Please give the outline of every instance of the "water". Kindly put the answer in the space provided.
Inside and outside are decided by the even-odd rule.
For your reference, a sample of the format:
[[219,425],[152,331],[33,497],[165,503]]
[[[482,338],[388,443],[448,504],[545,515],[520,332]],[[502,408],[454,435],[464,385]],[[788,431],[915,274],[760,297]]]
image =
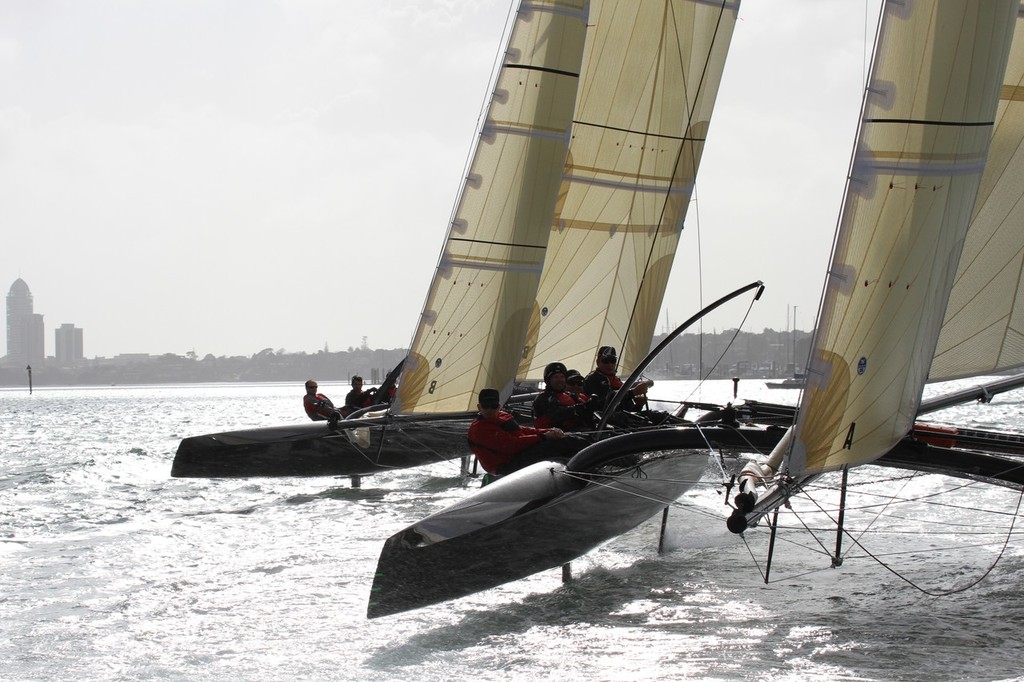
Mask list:
[[[377,555],[385,537],[475,489],[479,481],[461,479],[456,461],[366,478],[357,490],[345,478],[180,480],[168,477],[174,451],[181,437],[213,431],[302,420],[300,383],[37,390],[0,390],[0,657],[3,679],[342,680],[558,679],[641,680],[720,679],[1007,679],[1019,674],[1024,616],[1024,548],[1009,528],[1018,494],[990,486],[969,486],[946,500],[960,507],[917,504],[925,511],[888,510],[884,533],[863,535],[864,545],[927,588],[952,587],[982,573],[1001,549],[1004,556],[980,587],[948,597],[928,597],[852,547],[850,558],[836,571],[798,544],[779,543],[772,584],[765,585],[745,543],[724,529],[726,510],[714,484],[687,495],[675,552],[659,556],[655,550],[658,526],[650,522],[574,563],[575,582],[562,585],[560,571],[550,571],[466,599],[368,622],[364,611]],[[940,416],[980,427],[1024,428],[1024,396],[998,396],[992,405],[954,408]],[[731,383],[718,382],[693,395],[691,382],[658,382],[657,394],[719,402],[731,398]],[[919,496],[963,483],[933,476],[885,484],[894,495]],[[793,401],[797,392],[769,391],[748,380],[740,397]],[[750,531],[750,548],[763,559],[765,533]],[[935,520],[958,524],[956,534],[932,535]],[[990,534],[973,539],[982,517]],[[953,552],[931,552],[958,540]]]

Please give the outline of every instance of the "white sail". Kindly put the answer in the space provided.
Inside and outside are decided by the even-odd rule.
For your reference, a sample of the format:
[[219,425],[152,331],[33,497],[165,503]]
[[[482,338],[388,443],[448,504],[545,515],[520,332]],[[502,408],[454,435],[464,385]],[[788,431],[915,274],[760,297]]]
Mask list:
[[883,454],[910,431],[932,360],[985,165],[1019,3],[1015,0],[886,0],[884,7],[856,150],[816,330],[807,381],[786,469],[794,477],[869,462]]
[[591,3],[591,17],[569,152],[551,230],[548,250],[519,378],[541,379],[544,365],[556,360],[587,373],[599,345],[612,345],[619,349],[620,372],[630,372],[648,353],[692,190],[739,5],[738,1],[720,2],[680,0],[596,0]]
[[475,409],[479,389],[492,386],[508,397],[516,373],[542,267],[561,173],[564,167],[587,26],[586,0],[523,0],[515,18],[481,132],[411,347],[393,406],[395,413],[453,413]]
[[968,232],[929,376],[934,381],[987,374],[1024,366],[1024,201],[1024,89],[1024,11],[1019,11],[995,121],[995,129],[973,219]]

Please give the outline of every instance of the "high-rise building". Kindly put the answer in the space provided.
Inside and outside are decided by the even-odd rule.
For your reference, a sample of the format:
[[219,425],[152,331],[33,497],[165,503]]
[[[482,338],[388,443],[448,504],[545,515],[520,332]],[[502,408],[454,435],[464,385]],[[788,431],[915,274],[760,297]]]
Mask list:
[[45,357],[44,324],[42,315],[33,313],[33,299],[28,285],[19,277],[12,285],[7,296],[7,353],[5,360],[8,364],[41,363]]
[[55,358],[58,364],[65,365],[71,365],[84,359],[83,344],[83,330],[69,323],[65,323],[55,330]]

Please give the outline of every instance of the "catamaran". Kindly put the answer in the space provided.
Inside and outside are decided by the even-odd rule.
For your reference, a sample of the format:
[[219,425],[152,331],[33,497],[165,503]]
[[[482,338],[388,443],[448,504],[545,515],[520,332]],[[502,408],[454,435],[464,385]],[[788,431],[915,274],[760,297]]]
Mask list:
[[496,388],[507,401],[517,382],[539,382],[546,364],[555,360],[584,369],[591,367],[598,347],[611,344],[619,349],[620,372],[631,373],[649,351],[704,142],[736,9],[735,3],[530,0],[518,4],[490,91],[490,97],[428,293],[391,404],[332,425],[322,422],[192,436],[180,442],[172,468],[172,476],[257,476],[360,475],[468,456],[466,434],[481,388]]

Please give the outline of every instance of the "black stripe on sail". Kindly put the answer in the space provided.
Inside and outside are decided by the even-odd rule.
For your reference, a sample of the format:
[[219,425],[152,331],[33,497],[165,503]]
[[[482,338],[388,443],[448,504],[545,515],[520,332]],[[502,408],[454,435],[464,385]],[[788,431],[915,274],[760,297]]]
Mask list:
[[574,78],[579,78],[579,73],[546,67],[520,64],[504,64],[503,68],[510,69],[516,69],[549,73],[566,76]]
[[993,126],[995,121],[980,121],[976,122],[960,121],[919,120],[915,119],[896,119],[870,118],[863,121],[866,123],[893,123],[910,125],[937,126],[974,127]]
[[488,240],[472,239],[452,237],[448,241],[456,242],[460,242],[478,244],[484,244],[498,246],[513,247],[537,249],[546,249],[546,245],[528,244],[523,243],[505,242],[494,241]]
[[631,129],[592,123],[576,120],[572,123],[577,126],[581,126],[590,127],[653,138],[657,138],[681,141],[689,141],[704,142],[707,138],[659,134],[648,131],[636,130]]

